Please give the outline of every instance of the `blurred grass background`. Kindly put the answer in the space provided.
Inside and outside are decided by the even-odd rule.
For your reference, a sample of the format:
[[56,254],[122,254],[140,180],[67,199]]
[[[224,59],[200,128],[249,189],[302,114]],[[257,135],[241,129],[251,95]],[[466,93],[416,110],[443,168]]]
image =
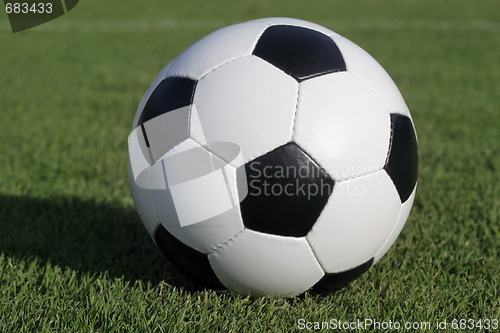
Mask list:
[[[28,31],[12,34],[4,10],[0,19],[0,331],[232,331],[293,331],[301,317],[311,321],[370,319],[400,321],[431,321],[459,319],[500,319],[500,220],[500,188],[497,181],[500,170],[500,18],[500,3],[494,0],[388,1],[217,1],[176,2],[172,1],[103,1],[85,0],[64,16]],[[182,50],[211,31],[233,23],[269,16],[289,16],[317,22],[351,39],[375,57],[396,81],[413,115],[419,139],[420,171],[416,202],[406,226],[393,248],[377,265],[350,286],[332,295],[309,295],[293,299],[249,298],[197,289],[166,262],[147,235],[136,214],[128,188],[126,173],[127,138],[137,105],[155,75]]]

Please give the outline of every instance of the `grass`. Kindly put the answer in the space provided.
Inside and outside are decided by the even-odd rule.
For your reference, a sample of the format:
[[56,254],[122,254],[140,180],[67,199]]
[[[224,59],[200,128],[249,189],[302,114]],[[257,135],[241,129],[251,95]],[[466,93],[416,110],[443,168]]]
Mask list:
[[[175,331],[295,331],[301,318],[312,322],[336,319],[344,321],[362,320],[431,322],[435,331],[435,322],[456,319],[500,319],[500,187],[497,182],[500,169],[500,93],[496,84],[500,81],[500,27],[497,1],[311,1],[288,1],[284,3],[260,1],[208,1],[200,3],[161,1],[144,3],[131,1],[109,2],[83,1],[67,15],[32,30],[12,35],[4,14],[0,16],[0,148],[0,328],[2,332],[86,331],[97,332],[144,331],[164,332]],[[135,109],[146,88],[160,69],[192,42],[222,26],[256,17],[291,16],[318,22],[356,42],[373,55],[395,79],[410,108],[418,131],[420,155],[419,187],[414,207],[404,230],[388,254],[366,274],[346,288],[330,295],[306,295],[292,299],[250,298],[196,289],[162,257],[142,226],[134,210],[126,179],[127,138]]]

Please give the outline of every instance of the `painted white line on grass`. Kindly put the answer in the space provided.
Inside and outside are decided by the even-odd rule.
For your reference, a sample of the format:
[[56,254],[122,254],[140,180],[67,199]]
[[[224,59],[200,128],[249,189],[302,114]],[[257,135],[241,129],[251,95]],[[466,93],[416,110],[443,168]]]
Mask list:
[[407,20],[398,20],[357,20],[351,21],[347,20],[337,21],[334,20],[330,21],[318,22],[328,27],[333,27],[337,26],[342,28],[358,30],[418,30],[441,31],[489,31],[496,32],[500,31],[500,21],[484,20],[423,20],[419,19]]
[[[213,30],[238,22],[229,22],[221,20],[211,19],[190,19],[186,20],[180,19],[146,20],[134,20],[112,21],[105,20],[95,21],[87,21],[64,19],[50,22],[30,30],[36,32],[143,32],[166,31],[187,30],[191,31],[204,30]],[[348,29],[349,30],[409,30],[446,31],[469,31],[496,32],[500,31],[500,21],[486,20],[427,20],[423,19],[405,20],[370,20],[361,19],[357,20],[338,20],[318,21],[318,23],[334,30]],[[11,32],[10,25],[5,21],[0,22],[0,32]]]
[[[179,20],[175,19],[153,20],[130,20],[114,21],[108,20],[92,21],[68,20],[59,20],[50,22],[36,27],[30,30],[36,32],[78,32],[139,32],[162,31],[185,30],[196,30],[215,29],[227,25],[221,20]],[[6,22],[0,22],[0,32],[11,31],[10,25]]]

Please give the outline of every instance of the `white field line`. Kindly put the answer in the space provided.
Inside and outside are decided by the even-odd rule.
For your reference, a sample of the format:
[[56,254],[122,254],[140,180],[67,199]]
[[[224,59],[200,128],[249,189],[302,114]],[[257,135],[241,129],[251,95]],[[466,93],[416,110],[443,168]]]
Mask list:
[[[137,32],[162,31],[185,30],[194,30],[215,29],[224,26],[224,22],[219,20],[177,20],[173,19],[155,20],[116,20],[118,21],[109,20],[87,21],[64,19],[60,20],[56,19],[55,20],[31,29],[32,31],[49,32]],[[11,31],[9,23],[5,21],[0,23],[0,31]]]
[[[115,21],[109,20],[87,21],[64,19],[60,20],[56,19],[53,21],[31,29],[34,32],[146,32],[187,30],[191,31],[204,30],[214,30],[232,23],[221,20],[211,19],[174,19],[152,20],[143,19],[139,20],[129,20]],[[318,21],[318,23],[327,27],[335,31],[344,29],[355,30],[406,30],[449,31],[463,31],[496,32],[500,31],[500,21],[486,20],[427,20],[423,19],[405,20],[361,20],[340,20]],[[11,32],[10,25],[3,19],[0,23],[0,32]]]

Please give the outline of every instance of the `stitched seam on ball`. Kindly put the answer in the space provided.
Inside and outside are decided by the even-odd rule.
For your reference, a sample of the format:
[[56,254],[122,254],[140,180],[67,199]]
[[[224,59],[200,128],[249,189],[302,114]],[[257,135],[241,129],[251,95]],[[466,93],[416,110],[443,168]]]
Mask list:
[[389,145],[387,155],[385,161],[384,166],[387,165],[388,162],[391,154],[393,142],[394,134],[394,125],[391,120],[390,136]]
[[216,70],[217,69],[226,65],[230,63],[245,57],[251,56],[253,54],[246,54],[244,55],[239,56],[232,58],[231,58],[209,70],[209,71],[205,73],[197,80],[198,82],[209,74]]
[[[195,140],[192,139],[194,142],[198,144],[209,153],[214,155],[216,157],[227,163],[227,165],[229,165],[234,168],[237,169],[237,167],[233,166],[231,163],[231,161],[227,161],[223,158],[215,153],[209,150],[208,147],[203,146],[205,145],[202,145]],[[239,194],[237,186],[237,176],[236,179],[236,190],[237,204],[234,206],[239,206],[240,201]],[[230,196],[232,194],[231,192]]]
[[298,109],[299,98],[300,92],[300,84],[301,83],[297,82],[297,95],[295,104],[295,108],[293,116],[291,133],[290,138],[290,140],[293,140],[294,133],[296,124],[296,120]]
[[390,114],[395,113],[396,113],[407,116],[408,118],[408,114],[407,114],[403,111],[395,110],[391,110],[391,108],[387,104],[383,98],[374,87],[367,82],[364,78],[357,73],[351,70],[346,71],[352,74],[363,82],[378,98],[386,108],[387,110]]
[[337,183],[335,184],[341,184],[351,182],[356,180],[360,178],[366,177],[380,172],[383,171],[383,167],[375,170],[369,171],[365,173],[358,175],[342,179],[334,181]]
[[335,182],[337,182],[337,180],[329,174],[325,168],[317,161],[315,157],[313,157],[311,153],[306,150],[300,145],[296,142],[293,141],[297,146],[308,158],[312,160],[315,165],[331,179]]
[[[207,147],[199,142],[195,139],[190,137],[189,139],[191,139],[194,143],[198,145],[205,150],[216,157],[225,162],[229,165],[230,165],[234,167],[230,162],[231,161],[225,161],[227,160],[212,151]],[[207,144],[209,144],[208,142]]]
[[[354,71],[348,71],[364,83],[377,97],[380,100],[387,110],[389,114],[389,117],[392,113],[396,113],[404,115],[404,113],[400,112],[392,112],[382,97],[370,84]],[[388,164],[387,163],[389,159],[392,148],[393,138],[393,125],[391,121],[391,130],[388,151],[384,164],[384,166]]]
[[167,154],[184,142],[191,139],[192,138],[188,137],[186,138],[180,139],[166,152],[156,160],[156,161],[152,166],[157,163],[164,159],[166,154]]
[[212,72],[221,67],[235,61],[245,57],[252,56],[253,56],[253,52],[256,46],[266,29],[270,27],[271,26],[270,24],[265,22],[260,22],[265,26],[263,29],[255,40],[253,44],[253,47],[250,53],[232,58],[216,66],[198,78],[197,82],[198,82],[203,78]]
[[[232,167],[236,169],[236,167],[231,164],[230,165],[230,161],[227,161],[223,158],[210,150],[206,146],[202,145],[194,139],[192,138],[187,138],[192,141],[200,147],[207,151],[209,153],[220,159],[220,160],[225,162]],[[236,189],[236,195],[238,204],[234,205],[237,206],[239,206],[240,198],[239,199],[239,194],[237,188]]]
[[255,48],[265,30],[271,26],[271,25],[265,22],[259,22],[261,23],[265,26],[262,30],[258,35],[253,44],[253,48],[249,54],[242,55],[228,60],[216,66],[204,74],[200,77],[199,77],[197,81],[199,81],[204,77],[218,68],[237,60],[248,56],[252,56],[253,51]]
[[194,98],[196,90],[199,80],[197,80],[194,85],[190,100],[190,103],[188,113],[187,135],[188,139],[190,137],[191,129],[191,122],[192,110],[194,103]]
[[186,138],[182,138],[177,140],[173,146],[155,161],[151,166],[159,162],[163,159],[164,159],[165,154],[169,153],[169,152],[177,147],[182,143],[187,140],[191,138],[189,136]]
[[[154,200],[154,192],[153,190],[149,190],[150,192],[150,198],[153,210],[153,214],[155,218],[158,223],[153,234],[153,237],[155,232],[156,234],[156,230],[160,225],[161,227],[161,221],[158,216],[157,211]],[[150,171],[149,178],[149,184],[151,187],[152,179],[152,175]]]
[[390,108],[382,97],[375,88],[371,85],[362,77],[357,73],[351,70],[347,70],[347,72],[351,73],[353,75],[363,82],[377,97],[382,103],[385,107],[388,112],[391,113],[391,112]]
[[[251,57],[254,55],[250,54],[246,54],[248,55],[237,56],[239,57],[232,58],[218,65],[210,70],[199,78],[196,83],[195,89],[193,89],[193,93],[192,97],[191,104],[189,111],[188,120],[188,135],[192,140],[191,133],[191,123],[192,111],[192,107],[194,104],[194,98],[199,81],[217,69],[240,59],[247,57]],[[193,139],[196,143],[201,144]],[[200,121],[201,123],[201,118]]]
[[234,239],[246,229],[244,228],[242,228],[239,232],[234,235],[224,242],[220,244],[214,249],[210,251],[210,252],[206,254],[209,255],[220,249],[224,246],[226,245]]
[[320,267],[325,274],[328,272],[326,270],[321,263],[318,258],[318,256],[312,245],[307,238],[308,237],[304,237],[305,240],[313,255],[313,256]]
[[397,226],[398,226],[400,217],[403,210],[403,206],[401,205],[399,213],[395,223],[394,224],[392,229],[388,236],[382,245],[377,251],[374,255],[374,260],[378,260],[377,261],[381,259],[381,257],[377,258],[383,248],[385,247],[389,240],[392,236]]

